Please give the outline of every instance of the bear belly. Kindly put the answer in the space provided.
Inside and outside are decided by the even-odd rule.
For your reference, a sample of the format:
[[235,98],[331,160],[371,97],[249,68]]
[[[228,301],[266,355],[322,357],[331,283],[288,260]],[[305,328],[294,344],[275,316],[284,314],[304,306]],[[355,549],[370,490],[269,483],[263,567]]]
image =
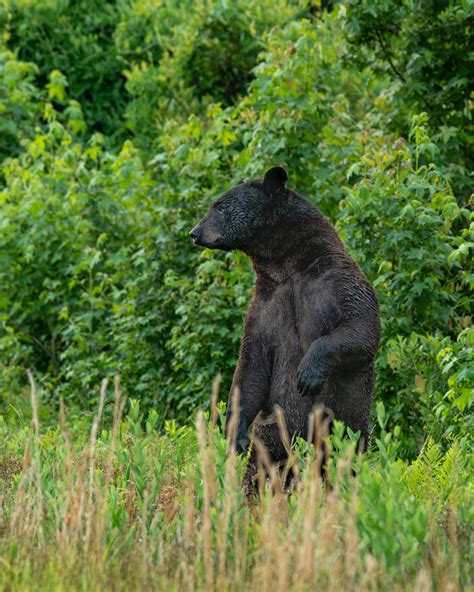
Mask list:
[[286,426],[290,440],[295,436],[307,438],[310,417],[315,408],[322,406],[325,410],[325,416],[341,420],[355,432],[360,431],[366,444],[369,436],[369,420],[375,369],[371,366],[355,374],[344,375],[335,370],[320,393],[314,397],[302,396],[297,389],[297,370],[306,351],[296,330],[287,325],[285,333],[286,339],[276,340],[275,334],[272,350],[272,370],[269,395],[264,409],[255,420],[253,428],[255,434],[267,448],[273,461],[277,462],[285,459],[287,454],[280,437],[280,432],[274,411],[276,404],[283,410]]
[[335,370],[318,396],[303,396],[297,389],[297,370],[305,354],[313,341],[331,332],[339,322],[339,311],[332,306],[329,295],[314,282],[310,290],[304,291],[298,289],[293,281],[277,288],[270,299],[259,303],[261,338],[271,364],[270,390],[266,405],[254,422],[254,433],[266,446],[275,462],[286,459],[286,452],[280,438],[280,433],[274,412],[275,404],[282,408],[290,440],[293,436],[307,437],[310,416],[316,407],[323,406],[329,416],[342,420],[355,432],[360,430],[363,437],[367,440],[374,371],[372,367],[357,373],[343,374]]
[[[283,411],[286,425],[290,439],[296,436],[306,437],[308,428],[308,420],[315,403],[311,398],[304,397],[297,391],[297,369],[304,355],[305,351],[294,325],[288,324],[283,330],[280,322],[277,333],[266,337],[271,351],[271,364],[272,370],[269,395],[264,409],[254,422],[254,433],[262,441],[269,451],[273,460],[278,461],[286,458],[286,452],[281,440],[274,409],[277,404]],[[274,322],[273,327],[277,326]]]

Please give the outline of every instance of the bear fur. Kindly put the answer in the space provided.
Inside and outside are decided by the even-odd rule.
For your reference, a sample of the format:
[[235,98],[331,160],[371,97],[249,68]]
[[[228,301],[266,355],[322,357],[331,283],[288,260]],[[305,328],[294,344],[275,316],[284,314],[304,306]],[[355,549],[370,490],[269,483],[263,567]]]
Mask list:
[[[375,292],[357,264],[348,253],[334,228],[318,208],[285,186],[288,176],[282,167],[274,167],[267,172],[263,180],[242,182],[219,197],[212,205],[208,213],[190,233],[194,244],[212,249],[241,250],[251,258],[256,275],[256,284],[245,321],[239,357],[230,393],[237,387],[240,393],[237,445],[238,452],[246,451],[249,443],[248,429],[253,425],[253,432],[266,447],[272,460],[277,463],[286,459],[287,453],[273,412],[276,405],[281,407],[290,439],[296,435],[307,438],[310,415],[317,405],[323,405],[329,415],[343,421],[367,443],[369,435],[369,421],[374,383],[374,361],[380,338],[379,306]],[[235,410],[229,397],[227,426]]]

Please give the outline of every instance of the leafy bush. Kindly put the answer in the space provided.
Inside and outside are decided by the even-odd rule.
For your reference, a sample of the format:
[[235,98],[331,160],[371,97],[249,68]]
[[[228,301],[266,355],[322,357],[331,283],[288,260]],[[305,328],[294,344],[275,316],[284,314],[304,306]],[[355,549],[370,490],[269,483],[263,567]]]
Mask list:
[[[467,225],[471,212],[458,206],[450,187],[434,164],[427,162],[428,154],[437,151],[424,129],[425,116],[413,118],[410,139],[414,141],[412,149],[402,139],[387,145],[387,138],[373,136],[361,161],[352,165],[348,172],[349,180],[354,176],[359,180],[347,190],[347,197],[342,201],[338,225],[349,248],[377,289],[380,300],[384,339],[378,359],[378,396],[389,403],[393,422],[401,426],[406,437],[406,453],[416,453],[429,432],[437,439],[457,430],[451,420],[445,421],[450,414],[456,415],[460,408],[450,410],[447,377],[441,370],[437,357],[443,346],[453,346],[453,339],[470,321],[470,292],[472,285],[469,257],[470,246]],[[461,344],[464,371],[468,371],[468,345],[463,338]]]
[[259,47],[258,41],[251,33],[243,18],[246,13],[242,11],[240,7],[235,5],[229,10],[221,10],[206,17],[184,61],[182,75],[185,84],[192,89],[193,94],[199,98],[209,95],[215,100],[230,104],[244,91],[251,78],[251,71],[255,65]]
[[6,363],[11,355],[15,361],[10,367],[30,366],[47,375],[53,384],[74,374],[83,388],[92,383],[96,385],[112,363],[108,352],[113,351],[114,314],[122,305],[124,279],[133,263],[131,256],[136,250],[141,227],[149,219],[144,210],[146,179],[141,163],[131,147],[125,144],[119,156],[113,157],[102,151],[99,136],[93,136],[88,147],[83,148],[73,142],[69,133],[58,121],[51,121],[48,131],[26,144],[26,152],[18,159],[7,160],[3,168],[6,183],[1,195],[3,213],[0,238],[1,266],[0,298],[3,326],[1,345]]
[[436,148],[424,131],[422,118],[414,118],[411,137],[415,141],[412,152],[402,139],[387,148],[383,143],[384,139],[372,141],[366,148],[366,155],[349,170],[348,176],[355,174],[364,177],[349,192],[341,206],[340,225],[346,242],[374,284],[379,290],[386,333],[390,335],[405,333],[413,328],[420,331],[455,330],[459,317],[469,311],[469,272],[467,251],[460,249],[465,240],[460,231],[469,218],[469,211],[458,206],[449,186],[433,163],[420,164],[420,156]]
[[20,59],[35,63],[38,69],[38,80],[40,85],[44,85],[53,70],[60,70],[67,78],[70,96],[82,105],[87,123],[91,130],[113,135],[120,132],[120,119],[125,106],[123,87],[125,82],[121,72],[123,64],[115,52],[113,34],[119,19],[119,3],[115,1],[104,3],[97,0],[62,1],[54,0],[33,0],[21,1],[13,0],[8,3],[0,24],[8,30],[8,45],[17,50]]
[[41,94],[34,81],[39,68],[33,63],[23,62],[17,59],[13,53],[0,46],[0,162],[7,156],[11,156],[17,154],[21,148],[22,139],[33,137],[36,122],[42,110]]
[[[256,178],[271,164],[283,164],[290,170],[291,185],[318,205],[337,225],[348,246],[379,292],[385,336],[378,362],[377,400],[384,400],[390,426],[399,425],[405,437],[400,454],[414,456],[429,433],[444,443],[453,436],[466,437],[471,428],[468,402],[470,250],[472,243],[465,198],[453,176],[459,136],[439,136],[434,112],[411,117],[418,103],[394,94],[396,87],[375,48],[362,48],[371,70],[351,60],[355,38],[360,6],[344,4],[327,13],[287,1],[247,3],[202,2],[192,12],[187,2],[158,3],[148,1],[111,4],[103,15],[81,13],[77,21],[79,53],[71,45],[58,51],[69,65],[58,71],[57,56],[38,42],[41,20],[58,14],[65,29],[52,32],[54,42],[75,34],[70,21],[78,6],[66,3],[12,3],[6,12],[11,45],[15,39],[20,56],[26,51],[22,39],[32,40],[27,51],[39,53],[38,66],[23,63],[6,50],[7,75],[0,82],[3,110],[0,114],[14,136],[2,169],[1,304],[2,395],[10,398],[22,388],[25,368],[35,368],[54,402],[60,394],[85,406],[95,401],[94,387],[104,375],[120,372],[125,389],[146,407],[158,409],[160,426],[168,416],[187,420],[195,408],[205,405],[213,376],[221,370],[224,394],[230,384],[243,317],[252,282],[251,267],[241,255],[205,252],[192,248],[187,233],[215,196],[242,178]],[[217,84],[220,93],[234,76],[247,81],[228,104],[193,87],[197,57],[214,66],[226,42],[241,44],[245,51],[223,52],[226,59],[239,61],[228,80]],[[94,70],[87,61],[80,64],[101,88],[92,107],[77,89],[74,76],[84,85],[89,84],[78,69],[71,79],[70,60],[84,51],[93,56],[108,55]],[[101,68],[110,62],[127,76],[126,89],[100,81]],[[94,133],[91,113],[113,129],[114,141]],[[405,23],[398,39],[393,38],[393,51],[408,56]],[[467,89],[462,85],[446,98],[455,112]],[[118,143],[126,127],[134,134],[133,143]],[[96,29],[111,35],[86,42]],[[240,34],[222,39],[226,26]],[[464,8],[448,17],[463,19]],[[217,71],[202,75],[207,83]],[[224,24],[218,36],[214,23]],[[376,422],[373,437],[381,435]],[[31,31],[24,25],[31,16]]]
[[[248,84],[253,78],[253,69],[257,62],[257,57],[270,29],[291,19],[297,9],[297,4],[289,0],[270,1],[261,0],[256,4],[246,0],[230,3],[220,0],[205,1],[192,2],[192,11],[187,3],[171,3],[157,7],[154,2],[136,3],[129,9],[135,19],[139,14],[142,28],[150,41],[144,48],[160,46],[162,52],[157,56],[145,51],[128,60],[126,87],[131,96],[126,113],[127,127],[133,131],[136,141],[145,152],[150,153],[150,143],[159,147],[159,130],[175,120],[181,124],[190,115],[200,114],[207,108],[209,101],[220,102],[225,106],[232,104],[248,89]],[[120,24],[117,34],[121,48],[122,29],[127,31],[130,27],[128,19]]]
[[430,133],[439,146],[440,153],[438,162],[449,179],[462,203],[467,203],[471,193],[473,160],[471,147],[473,138],[472,109],[469,103],[472,91],[473,56],[470,50],[471,38],[470,28],[474,14],[474,8],[470,2],[430,1],[426,3],[415,0],[400,2],[393,0],[370,0],[366,2],[347,2],[347,17],[345,29],[353,54],[376,71],[381,70],[391,78],[392,82],[388,90],[390,106],[385,123],[393,130],[406,135],[408,114],[421,111],[429,113]]

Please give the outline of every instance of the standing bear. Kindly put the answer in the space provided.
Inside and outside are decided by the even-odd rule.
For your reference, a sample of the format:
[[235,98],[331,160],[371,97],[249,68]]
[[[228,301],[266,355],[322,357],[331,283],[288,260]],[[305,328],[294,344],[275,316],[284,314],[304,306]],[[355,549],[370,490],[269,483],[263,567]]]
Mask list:
[[[241,250],[251,258],[256,275],[256,284],[245,321],[238,362],[230,393],[237,387],[241,393],[237,434],[237,450],[242,453],[249,445],[249,428],[253,425],[253,432],[266,447],[272,460],[277,463],[288,457],[273,412],[275,405],[281,406],[290,439],[296,435],[307,438],[310,414],[316,405],[323,405],[331,417],[344,421],[353,431],[360,431],[363,441],[368,442],[369,420],[374,382],[374,360],[380,338],[379,307],[375,291],[345,248],[334,228],[318,208],[285,186],[288,176],[282,167],[274,167],[267,172],[262,182],[257,180],[242,182],[219,197],[212,205],[208,213],[190,233],[194,244],[212,249]],[[228,404],[227,427],[234,411],[230,395]]]

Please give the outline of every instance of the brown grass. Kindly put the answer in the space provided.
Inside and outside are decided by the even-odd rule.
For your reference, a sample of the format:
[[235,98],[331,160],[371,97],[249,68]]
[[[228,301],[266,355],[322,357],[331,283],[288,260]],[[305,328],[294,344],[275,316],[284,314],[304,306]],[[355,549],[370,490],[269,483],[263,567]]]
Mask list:
[[[294,474],[291,493],[284,489],[288,469],[277,471],[260,442],[255,442],[259,455],[259,499],[251,501],[245,500],[240,486],[239,459],[230,445],[224,471],[218,472],[219,457],[215,443],[218,415],[216,409],[218,382],[213,387],[211,421],[207,424],[202,413],[197,416],[198,464],[160,484],[158,492],[153,498],[152,479],[141,497],[133,471],[120,486],[128,467],[120,466],[119,450],[124,452],[121,434],[124,403],[117,378],[114,385],[114,420],[104,455],[98,456],[98,434],[108,384],[102,383],[97,414],[93,422],[88,445],[80,451],[75,448],[68,435],[65,411],[61,405],[60,421],[64,454],[55,461],[55,483],[49,482],[42,459],[35,384],[30,374],[33,417],[33,425],[25,450],[15,499],[3,517],[4,528],[0,543],[0,583],[3,590],[158,590],[209,591],[254,590],[260,592],[335,590],[339,592],[391,590],[426,592],[433,590],[461,590],[458,579],[450,574],[450,560],[431,542],[434,562],[421,560],[417,570],[392,570],[363,547],[357,527],[358,479],[351,477],[353,448],[339,460],[335,477],[329,489],[320,476],[321,456],[327,449],[318,444],[318,452],[301,475],[297,460],[290,448],[281,412],[276,415],[289,450]],[[2,468],[4,481],[19,469],[18,463]],[[124,516],[125,523],[117,527],[112,516]],[[230,442],[235,439],[235,419],[230,431]],[[315,431],[320,445],[321,426]]]

